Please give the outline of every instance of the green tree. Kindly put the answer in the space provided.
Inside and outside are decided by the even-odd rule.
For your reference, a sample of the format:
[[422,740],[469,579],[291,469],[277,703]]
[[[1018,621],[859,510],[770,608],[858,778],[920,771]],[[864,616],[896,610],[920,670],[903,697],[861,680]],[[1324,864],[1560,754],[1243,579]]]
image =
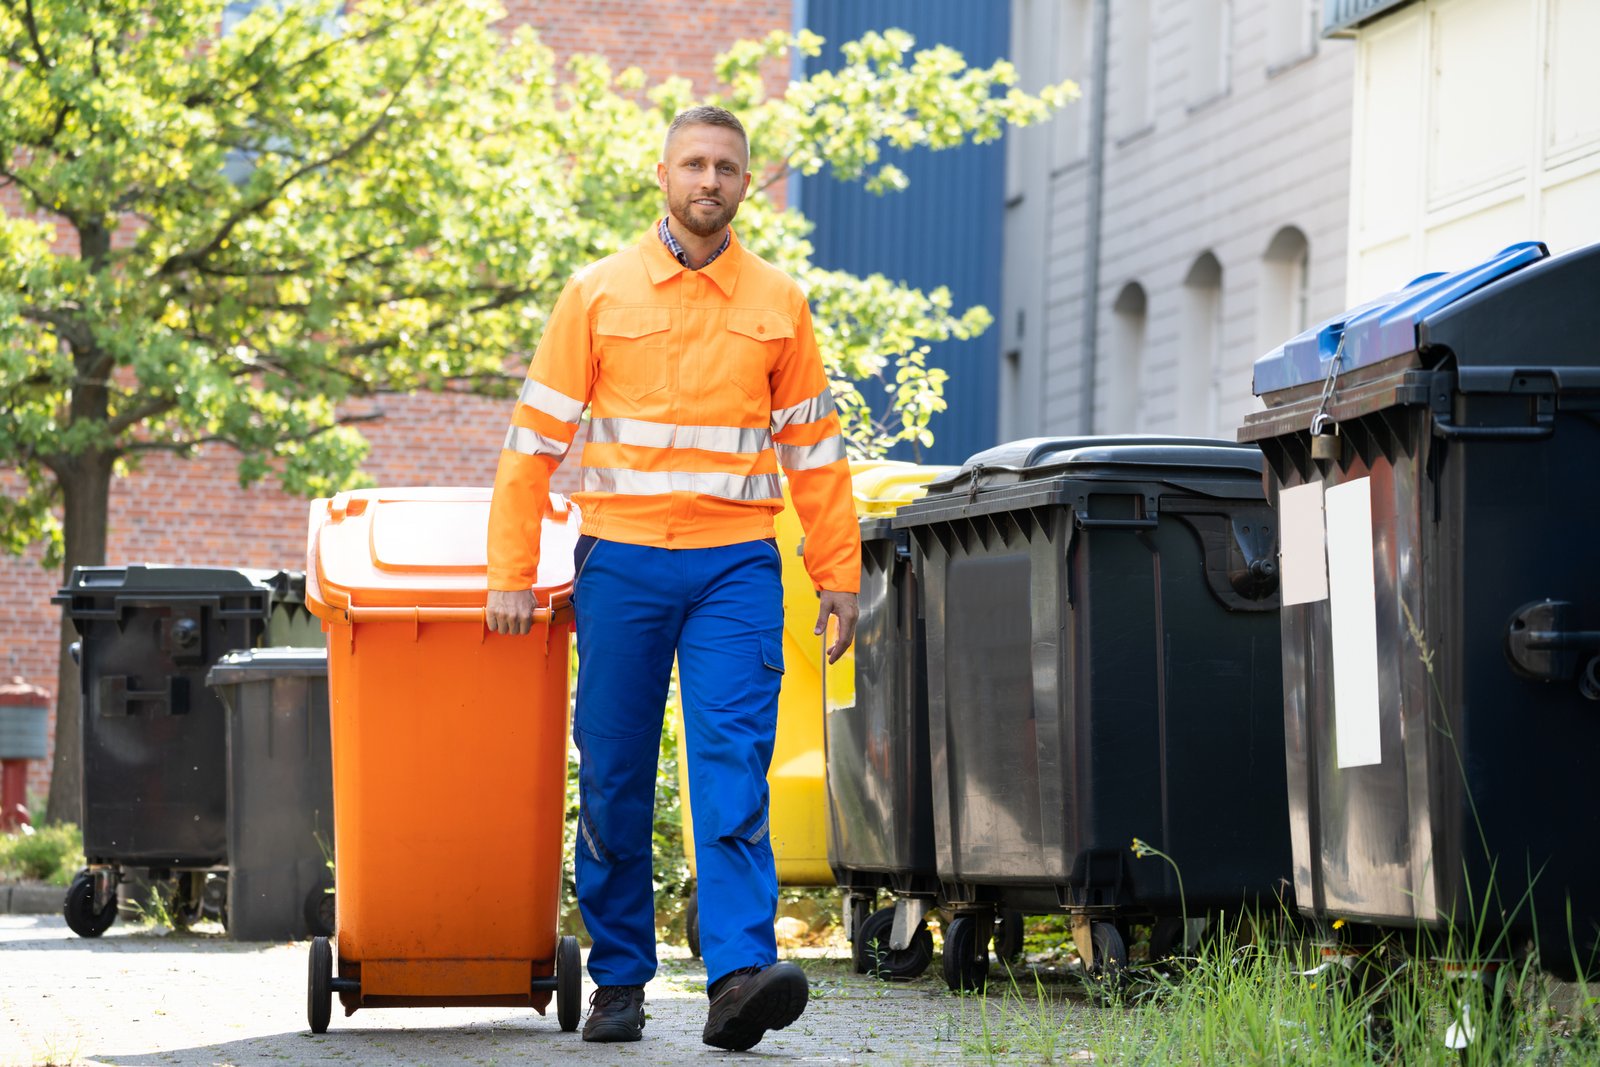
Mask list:
[[[0,460],[16,490],[0,502],[0,530],[13,552],[43,540],[51,566],[103,563],[109,481],[153,451],[189,456],[208,443],[234,447],[244,484],[274,474],[293,493],[322,494],[358,483],[366,447],[356,428],[363,398],[424,389],[511,395],[560,287],[576,267],[627,245],[659,209],[652,175],[665,115],[691,102],[691,86],[677,78],[651,86],[637,69],[614,73],[599,56],[575,56],[561,72],[533,32],[500,33],[492,0],[285,0],[264,4],[223,33],[224,0],[0,0],[0,181],[17,186],[32,216],[0,219]],[[742,112],[751,131],[760,191],[740,213],[740,237],[807,285],[853,449],[868,456],[901,439],[927,439],[927,417],[942,407],[942,374],[923,363],[928,343],[978,333],[990,322],[984,308],[956,312],[946,291],[926,292],[813,267],[805,218],[775,205],[765,190],[790,167],[897,189],[905,177],[879,159],[884,146],[945,148],[1043,118],[1072,95],[1066,84],[1031,96],[1016,89],[1009,63],[975,70],[947,47],[915,51],[909,35],[891,30],[845,46],[846,63],[767,98],[758,68],[796,48],[815,55],[821,39],[806,33],[739,44],[719,60],[720,101]],[[50,818],[75,818],[79,784],[76,682],[64,657]],[[890,415],[875,420],[862,387],[888,392]]]

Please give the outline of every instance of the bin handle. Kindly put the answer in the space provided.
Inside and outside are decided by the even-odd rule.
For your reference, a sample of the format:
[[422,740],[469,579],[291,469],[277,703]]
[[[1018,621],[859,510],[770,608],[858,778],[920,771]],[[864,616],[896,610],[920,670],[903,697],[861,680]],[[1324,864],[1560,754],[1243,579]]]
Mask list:
[[[342,610],[348,623],[375,622],[460,622],[485,624],[485,609],[481,607],[443,607],[351,606]],[[535,606],[532,620],[535,625],[551,623],[557,619],[565,606]]]
[[1117,519],[1088,517],[1076,512],[1074,518],[1075,525],[1080,529],[1105,528],[1134,528],[1153,529],[1159,525],[1159,515],[1151,515],[1135,518],[1121,518]]

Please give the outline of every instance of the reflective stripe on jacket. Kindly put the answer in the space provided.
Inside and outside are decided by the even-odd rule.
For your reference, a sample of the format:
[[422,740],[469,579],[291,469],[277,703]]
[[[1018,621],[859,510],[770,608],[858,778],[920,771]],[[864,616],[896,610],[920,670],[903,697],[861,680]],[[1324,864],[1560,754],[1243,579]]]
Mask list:
[[859,588],[860,545],[840,424],[812,330],[809,306],[793,279],[742,248],[735,235],[727,251],[699,272],[686,269],[665,249],[653,226],[636,245],[577,272],[555,305],[521,391],[499,460],[489,526],[488,573],[490,589],[528,589],[538,571],[538,532],[548,506],[549,477],[570,448],[585,407],[591,410],[590,434],[581,459],[582,489],[573,496],[583,515],[582,532],[609,540],[671,548],[712,547],[774,536],[772,517],[782,508],[781,466],[803,527],[807,570],[817,588],[853,592]]

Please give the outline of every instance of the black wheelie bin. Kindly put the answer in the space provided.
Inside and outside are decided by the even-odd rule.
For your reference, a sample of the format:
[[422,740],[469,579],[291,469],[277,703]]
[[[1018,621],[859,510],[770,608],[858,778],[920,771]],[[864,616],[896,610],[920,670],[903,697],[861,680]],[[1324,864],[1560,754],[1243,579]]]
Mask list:
[[1561,978],[1600,975],[1600,857],[1590,845],[1600,828],[1591,788],[1600,738],[1600,462],[1600,244],[1552,258],[1543,244],[1523,242],[1463,271],[1429,276],[1308,331],[1256,362],[1254,387],[1268,408],[1246,419],[1238,436],[1262,447],[1283,526],[1283,680],[1297,906],[1350,948],[1387,934],[1432,957],[1474,965],[1536,953],[1540,966]]
[[[987,930],[995,908],[1071,914],[1078,947],[1092,973],[1114,973],[1126,960],[1125,923],[1133,919],[1181,920],[1255,899],[1272,900],[1290,875],[1277,620],[1276,519],[1264,496],[1260,450],[1223,441],[1156,437],[1085,437],[1020,441],[978,454],[897,514],[893,527],[910,532],[926,624],[929,733],[937,875],[942,899],[958,913],[945,932],[944,975],[952,989],[977,987],[988,973]],[[1181,869],[1183,893],[1170,866],[1130,850],[1137,837],[1170,855]]]
[[226,751],[228,873],[227,878],[228,934],[235,940],[282,941],[334,934],[333,862],[334,828],[327,648],[268,647],[228,653],[211,668],[206,680],[227,706]]
[[224,870],[227,862],[226,709],[205,682],[208,670],[225,653],[259,644],[275,616],[288,622],[288,604],[304,604],[304,578],[298,573],[211,567],[134,565],[77,567],[53,602],[63,606],[78,632],[81,693],[84,869],[68,888],[63,909],[70,927],[81,936],[98,937],[116,920],[116,885],[126,872],[143,869],[154,883],[171,883],[171,917],[180,924],[200,917],[207,876]]

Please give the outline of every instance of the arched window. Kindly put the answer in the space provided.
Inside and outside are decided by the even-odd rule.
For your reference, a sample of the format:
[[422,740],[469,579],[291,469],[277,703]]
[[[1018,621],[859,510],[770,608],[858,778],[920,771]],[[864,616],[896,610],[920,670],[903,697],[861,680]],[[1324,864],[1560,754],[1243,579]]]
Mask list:
[[1309,244],[1303,232],[1295,226],[1286,226],[1277,231],[1263,252],[1257,314],[1256,353],[1264,354],[1308,327],[1308,292]]
[[1208,251],[1197,258],[1185,277],[1183,285],[1184,312],[1179,352],[1178,397],[1178,424],[1181,432],[1212,436],[1219,431],[1218,420],[1222,346],[1221,328],[1222,312],[1222,268],[1215,255]]
[[1110,348],[1111,364],[1104,431],[1110,433],[1130,433],[1139,429],[1143,420],[1142,371],[1146,341],[1147,297],[1144,288],[1136,282],[1130,282],[1122,288],[1112,305],[1112,333]]

